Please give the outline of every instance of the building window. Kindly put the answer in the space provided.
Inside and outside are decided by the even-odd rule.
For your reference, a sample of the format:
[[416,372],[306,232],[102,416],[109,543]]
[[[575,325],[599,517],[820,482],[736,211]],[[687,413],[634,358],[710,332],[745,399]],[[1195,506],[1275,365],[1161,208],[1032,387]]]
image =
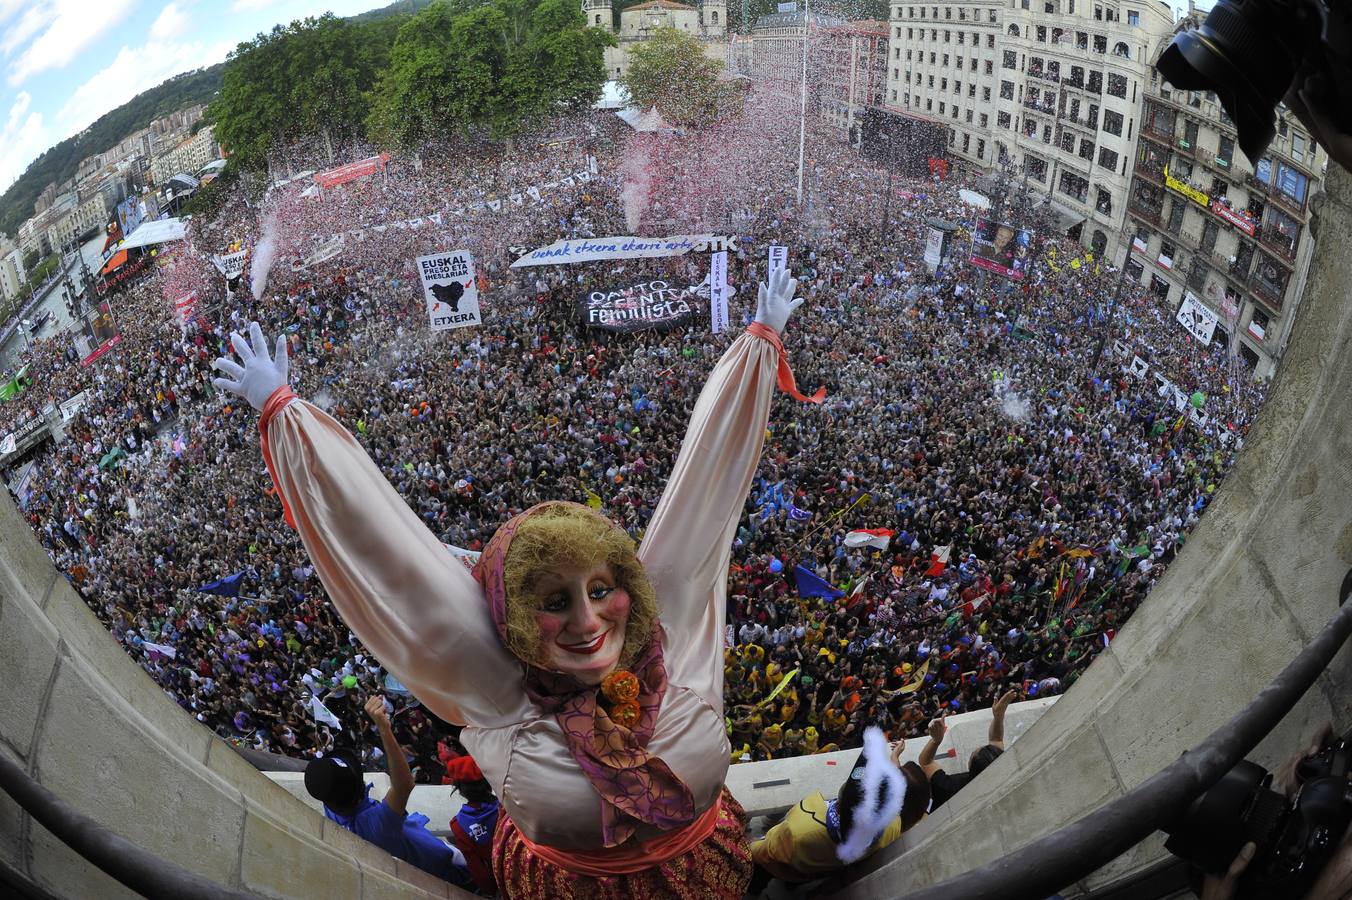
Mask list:
[[949,54],[944,53],[942,57],[942,64],[945,68],[949,68],[949,62],[950,58]]
[[1067,83],[1073,87],[1083,87],[1084,83],[1085,69],[1080,66],[1071,66],[1070,77]]
[[928,78],[928,87],[932,89],[934,86],[934,75],[929,75]]
[[1100,166],[1112,172],[1116,172],[1119,154],[1105,147],[1101,147],[1099,151],[1098,162]]
[[1060,136],[1059,143],[1060,149],[1066,152],[1073,152],[1075,147],[1075,135],[1071,132],[1067,130],[1062,132]]
[[1110,192],[1105,189],[1097,188],[1096,209],[1101,213],[1107,215],[1111,215],[1112,211],[1112,200]]
[[1107,54],[1107,38],[1103,35],[1095,35],[1093,39],[1093,52],[1100,54]]
[[984,159],[985,151],[985,139],[979,139],[977,143],[977,156]]
[[[1216,162],[1224,167],[1229,168],[1233,159],[1234,141],[1227,136],[1222,135],[1220,138],[1217,153],[1215,158]],[[1297,136],[1293,136],[1293,149],[1294,147],[1294,138]]]
[[711,12],[712,22],[713,26],[719,24],[719,14],[716,10]]
[[1001,81],[1000,88],[1000,98],[1005,99],[1012,100],[1014,96],[1014,84],[1010,81]]
[[993,75],[993,62],[990,60],[985,60],[984,63],[984,73],[987,75]]
[[1036,26],[1036,41],[1044,43],[1047,41],[1047,28],[1044,26]]
[[1008,28],[1008,34],[1015,37],[1020,37],[1019,25],[1011,23]]
[[962,146],[962,151],[965,153],[969,152],[970,138],[970,134],[964,133],[963,137]]
[[1297,220],[1274,207],[1268,207],[1266,220],[1263,222],[1261,236],[1264,242],[1278,248],[1283,256],[1294,260],[1301,231],[1301,227]]
[[1120,98],[1126,98],[1128,82],[1126,77],[1115,73],[1108,73],[1107,94]]
[[[1305,140],[1301,135],[1293,132],[1291,135],[1291,154],[1293,158],[1303,161],[1305,153]],[[1231,151],[1233,148],[1233,142],[1231,142]],[[1229,139],[1223,137],[1223,141]],[[1227,161],[1230,157],[1227,154]]]
[[1127,24],[1134,27],[1140,25],[1139,12],[1129,10],[1127,13]]
[[997,113],[997,126],[1001,128],[1008,129],[1011,127],[1011,115],[1007,112],[1002,111]]
[[1068,171],[1062,171],[1058,190],[1063,194],[1083,203],[1087,200],[1089,184],[1087,180],[1075,173]]
[[945,43],[951,42],[951,32],[948,30],[943,31],[944,37],[943,39]]
[[982,87],[982,100],[985,102],[989,102],[991,99],[991,91],[989,87]]
[[907,40],[913,39],[914,36],[912,28],[907,28]]
[[1086,86],[1086,91],[1097,94],[1102,93],[1102,73],[1097,71],[1092,71],[1088,73],[1088,78]]
[[1046,182],[1047,164],[1046,160],[1031,154],[1025,154],[1024,161],[1024,171],[1033,179],[1040,182]]
[[988,114],[982,113],[979,119],[979,124],[982,129],[987,128],[989,123]]
[[1122,115],[1110,110],[1104,110],[1103,130],[1106,132],[1115,136],[1121,136],[1123,127],[1124,120]]
[[946,104],[943,102],[939,102],[939,114],[944,116],[946,108]]
[[966,112],[966,122],[970,124],[973,122],[974,114],[973,110],[969,109]]
[[1011,50],[1005,50],[1003,54],[1002,68],[1013,70],[1017,68],[1017,54]]
[[941,78],[941,90],[947,91],[948,86],[948,80],[945,78]]

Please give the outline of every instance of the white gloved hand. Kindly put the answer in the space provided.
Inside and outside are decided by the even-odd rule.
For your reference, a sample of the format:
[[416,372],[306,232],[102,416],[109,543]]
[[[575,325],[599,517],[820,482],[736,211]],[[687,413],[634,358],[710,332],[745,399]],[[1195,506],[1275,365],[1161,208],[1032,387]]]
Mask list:
[[768,287],[763,281],[759,286],[757,306],[755,321],[767,325],[782,335],[790,314],[805,302],[802,298],[794,299],[798,282],[791,277],[787,269],[780,269],[771,274]]
[[242,366],[229,357],[218,357],[212,367],[229,377],[212,379],[216,388],[236,394],[244,398],[257,410],[261,412],[272,393],[288,383],[289,360],[285,334],[279,334],[275,346],[275,356],[269,359],[263,334],[258,322],[251,322],[249,328],[251,341],[247,341],[237,332],[232,332],[230,338],[235,352],[243,362]]

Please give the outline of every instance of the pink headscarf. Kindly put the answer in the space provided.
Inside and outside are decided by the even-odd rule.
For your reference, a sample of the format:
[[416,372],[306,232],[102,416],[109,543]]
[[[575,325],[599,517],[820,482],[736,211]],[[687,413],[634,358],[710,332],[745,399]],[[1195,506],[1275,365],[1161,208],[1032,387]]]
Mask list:
[[[598,687],[583,684],[571,676],[528,665],[525,682],[526,694],[546,711],[554,714],[574,757],[602,799],[602,826],[604,846],[611,847],[624,843],[634,833],[633,819],[668,831],[690,824],[696,817],[691,791],[662,760],[647,751],[667,684],[660,633],[656,628],[651,642],[632,668],[640,684],[640,719],[632,730],[613,723],[605,707],[597,702]],[[576,506],[605,521],[600,515],[582,505],[555,501],[536,505],[517,515],[497,530],[472,571],[484,590],[494,624],[505,646],[507,630],[506,597],[504,569],[510,543],[524,519],[551,506]]]

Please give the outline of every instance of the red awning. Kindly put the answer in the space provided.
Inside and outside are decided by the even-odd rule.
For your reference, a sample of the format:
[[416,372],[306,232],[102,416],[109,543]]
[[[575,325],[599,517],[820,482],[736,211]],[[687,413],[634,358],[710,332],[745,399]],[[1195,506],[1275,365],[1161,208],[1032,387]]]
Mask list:
[[127,263],[128,259],[128,250],[120,250],[112,256],[102,268],[100,274],[106,275]]
[[374,174],[383,169],[390,157],[388,153],[381,154],[341,166],[315,175],[313,180],[322,188],[330,188],[356,179]]

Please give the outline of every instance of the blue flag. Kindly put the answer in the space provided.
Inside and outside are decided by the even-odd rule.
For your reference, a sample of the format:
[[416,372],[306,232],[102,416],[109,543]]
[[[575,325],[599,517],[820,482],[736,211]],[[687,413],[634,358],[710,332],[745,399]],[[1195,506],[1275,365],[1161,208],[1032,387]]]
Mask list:
[[844,592],[833,587],[809,569],[801,565],[797,565],[794,570],[794,575],[798,592],[804,597],[821,597],[829,600],[833,600],[844,596]]
[[805,510],[796,507],[790,499],[787,505],[790,519],[797,521],[802,521],[809,520],[813,514],[809,511]]
[[226,597],[235,598],[239,595],[241,582],[245,574],[243,570],[212,582],[203,585],[198,588],[199,592],[214,594]]

